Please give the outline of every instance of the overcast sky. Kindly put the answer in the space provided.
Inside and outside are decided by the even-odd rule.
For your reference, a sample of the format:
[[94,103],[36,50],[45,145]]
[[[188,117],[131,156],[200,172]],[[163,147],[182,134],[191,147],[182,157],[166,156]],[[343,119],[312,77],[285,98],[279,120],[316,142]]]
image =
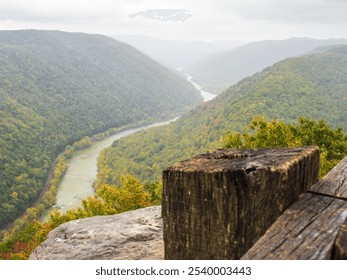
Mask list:
[[[347,0],[0,0],[0,30],[29,29],[48,29],[79,32],[96,33],[108,35],[143,35],[166,39],[195,40],[211,41],[216,40],[227,40],[250,41],[268,39],[285,39],[291,37],[333,38],[347,38]],[[135,14],[148,9],[187,9],[193,16],[184,21],[161,21],[139,16],[131,18],[128,14]]]

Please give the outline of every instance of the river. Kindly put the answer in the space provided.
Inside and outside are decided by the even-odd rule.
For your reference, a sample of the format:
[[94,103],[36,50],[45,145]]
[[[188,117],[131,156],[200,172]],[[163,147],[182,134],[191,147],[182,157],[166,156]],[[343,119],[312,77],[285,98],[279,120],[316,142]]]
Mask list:
[[203,90],[200,85],[199,85],[192,81],[192,76],[191,76],[187,74],[184,75],[186,75],[186,79],[198,90],[199,90],[203,98],[204,98],[204,102],[206,102],[213,99],[215,96],[216,98],[216,94],[211,93]]
[[[91,146],[83,150],[75,152],[72,157],[68,162],[68,168],[59,185],[57,190],[56,201],[56,205],[48,210],[40,217],[40,221],[43,222],[47,221],[50,213],[56,208],[63,212],[81,205],[81,201],[87,197],[94,194],[93,182],[96,180],[97,172],[97,159],[100,152],[103,149],[111,146],[113,142],[123,137],[128,136],[142,130],[167,124],[178,119],[176,118],[171,120],[162,122],[158,122],[148,125],[122,131],[92,144]],[[200,90],[205,102],[211,99],[217,95],[201,90],[200,86],[192,81],[192,76],[186,75],[188,81],[192,83],[196,89]]]
[[93,184],[96,179],[97,173],[97,159],[100,152],[103,149],[111,146],[114,141],[142,130],[158,126],[164,125],[176,120],[177,118],[171,120],[162,122],[157,122],[149,125],[141,126],[136,128],[124,130],[94,143],[88,148],[75,152],[72,157],[68,162],[68,168],[58,187],[56,197],[56,205],[47,210],[40,218],[41,222],[47,221],[50,212],[57,208],[64,212],[70,209],[75,208],[81,205],[81,201],[87,197],[94,194]]

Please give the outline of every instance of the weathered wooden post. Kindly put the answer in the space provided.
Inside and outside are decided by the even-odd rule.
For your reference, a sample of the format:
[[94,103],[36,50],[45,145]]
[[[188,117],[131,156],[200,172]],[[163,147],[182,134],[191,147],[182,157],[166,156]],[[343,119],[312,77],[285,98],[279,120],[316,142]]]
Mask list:
[[338,231],[336,239],[335,239],[332,258],[334,259],[343,260],[347,260],[347,219],[345,219],[344,223],[341,225]]
[[253,259],[267,259],[286,260],[291,259],[295,260],[304,259],[322,260],[327,259],[347,259],[347,156],[323,178],[318,182],[312,186],[276,220],[266,232],[246,253],[242,258],[246,260]]
[[296,200],[300,194],[310,186],[318,181],[319,165],[319,151],[317,147],[300,147],[302,148],[245,150],[221,150],[211,153],[200,155],[173,165],[163,171],[163,198],[162,211],[164,227],[165,259],[239,259],[265,232],[282,212]]

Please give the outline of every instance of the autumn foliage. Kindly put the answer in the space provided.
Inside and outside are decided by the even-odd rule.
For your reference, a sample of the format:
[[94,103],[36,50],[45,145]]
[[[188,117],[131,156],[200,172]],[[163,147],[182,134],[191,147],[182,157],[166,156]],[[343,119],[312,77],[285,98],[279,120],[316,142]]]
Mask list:
[[51,214],[48,223],[42,223],[36,220],[27,224],[24,228],[16,232],[5,234],[4,240],[0,245],[0,259],[27,259],[35,247],[45,240],[48,233],[61,224],[72,220],[100,215],[110,215],[158,204],[161,204],[161,183],[155,183],[148,185],[144,185],[135,177],[129,175],[127,176],[122,176],[120,180],[122,185],[118,186],[110,185],[105,184],[98,188],[93,196],[88,197],[82,201],[82,206],[78,208],[62,213],[56,210]]

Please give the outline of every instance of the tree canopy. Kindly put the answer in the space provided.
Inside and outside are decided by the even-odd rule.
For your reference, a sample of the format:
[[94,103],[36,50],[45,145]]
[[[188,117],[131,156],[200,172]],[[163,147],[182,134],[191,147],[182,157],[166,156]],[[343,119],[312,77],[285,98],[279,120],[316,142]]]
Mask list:
[[272,148],[293,147],[314,145],[320,147],[320,175],[323,176],[343,158],[347,155],[347,134],[344,133],[341,128],[334,129],[328,126],[323,119],[316,121],[306,117],[299,117],[297,124],[287,124],[281,120],[275,119],[268,121],[262,116],[258,116],[252,120],[243,133],[232,131],[227,133],[222,139],[223,146],[226,148]]

